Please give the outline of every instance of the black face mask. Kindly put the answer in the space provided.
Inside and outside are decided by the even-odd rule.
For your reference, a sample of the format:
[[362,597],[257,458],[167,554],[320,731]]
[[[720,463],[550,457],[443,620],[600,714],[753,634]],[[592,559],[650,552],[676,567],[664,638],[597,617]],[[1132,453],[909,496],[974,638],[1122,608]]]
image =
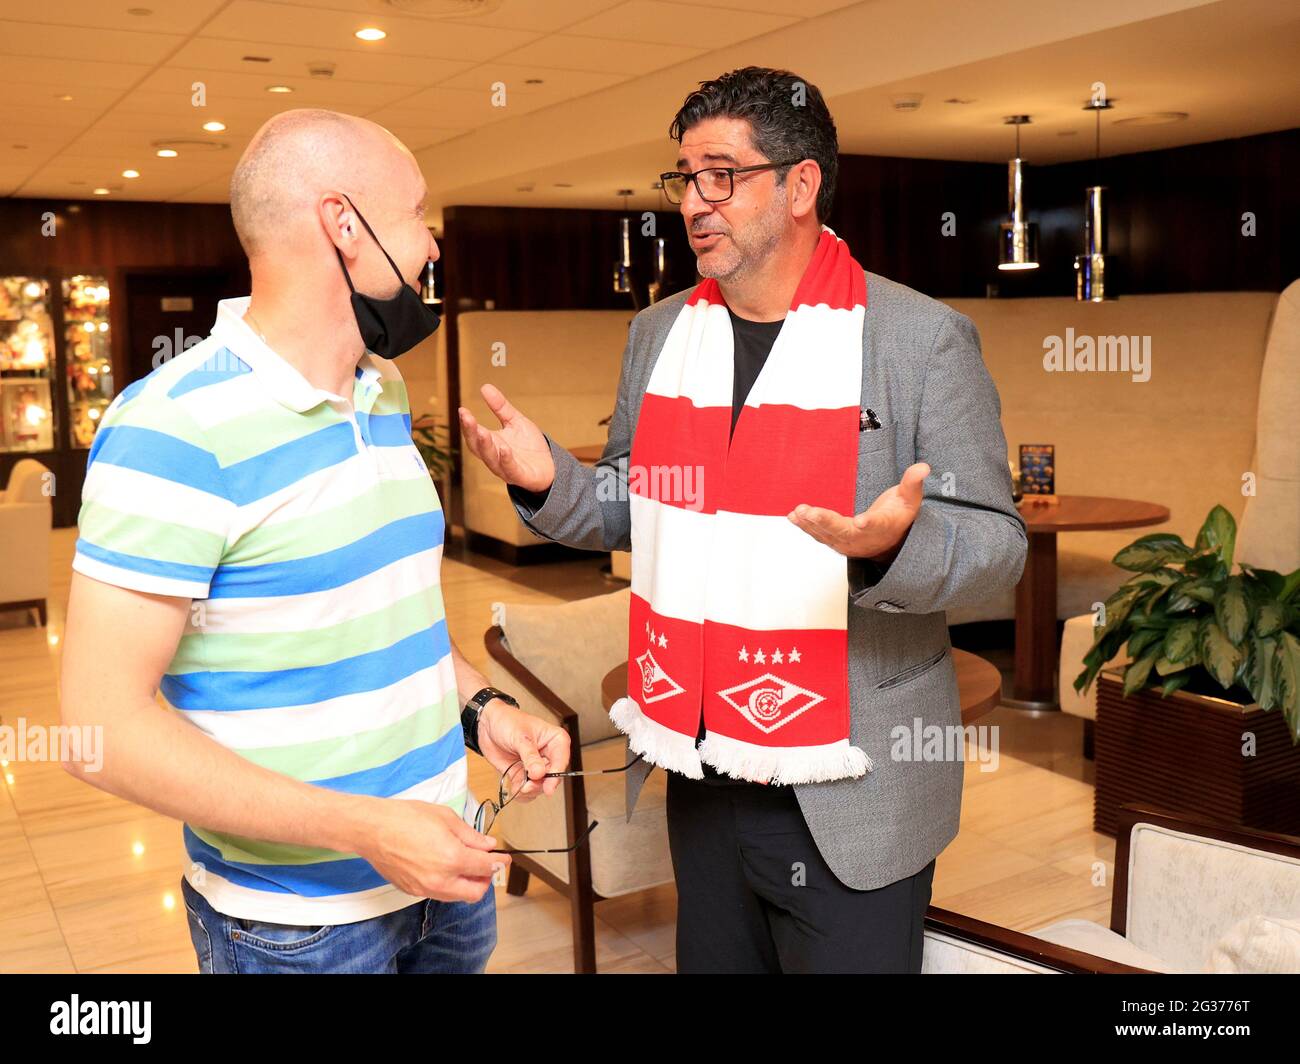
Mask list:
[[388,299],[375,298],[356,291],[340,252],[335,250],[351,292],[351,302],[361,336],[367,349],[385,359],[393,359],[417,346],[440,326],[440,317],[403,279],[399,270],[359,211],[352,203],[353,209],[390,264],[401,283],[397,295]]

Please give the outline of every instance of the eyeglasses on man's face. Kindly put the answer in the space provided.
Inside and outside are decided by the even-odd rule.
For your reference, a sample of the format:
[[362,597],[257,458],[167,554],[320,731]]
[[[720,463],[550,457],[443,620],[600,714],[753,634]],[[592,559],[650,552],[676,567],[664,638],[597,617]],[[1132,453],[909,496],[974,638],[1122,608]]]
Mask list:
[[[504,807],[521,794],[530,781],[525,764],[521,759],[507,767],[501,775],[496,799],[486,799],[478,806],[473,827],[481,834],[487,833]],[[521,849],[499,848],[489,852],[515,854],[569,853],[584,843],[599,821],[592,821],[574,843],[568,847],[547,849]],[[643,759],[640,753],[626,765],[612,769],[551,772],[545,774],[541,779],[575,777],[626,772]]]
[[770,170],[793,165],[803,160],[793,159],[788,161],[767,163],[741,167],[711,167],[692,172],[667,172],[660,175],[663,189],[669,202],[676,205],[684,200],[689,182],[693,181],[701,200],[712,203],[724,202],[733,196],[735,185],[735,175]]

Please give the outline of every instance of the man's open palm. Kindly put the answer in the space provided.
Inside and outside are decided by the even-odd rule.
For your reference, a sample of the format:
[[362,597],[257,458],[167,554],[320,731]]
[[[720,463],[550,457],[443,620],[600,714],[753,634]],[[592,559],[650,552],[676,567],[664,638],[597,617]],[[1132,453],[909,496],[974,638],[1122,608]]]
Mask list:
[[489,470],[504,481],[530,491],[546,491],[554,481],[555,467],[545,436],[536,424],[519,412],[493,384],[483,384],[481,394],[501,424],[499,430],[490,430],[479,423],[465,406],[458,408],[463,436],[470,451],[482,460]]
[[829,509],[802,504],[789,514],[790,520],[816,539],[848,557],[880,558],[892,555],[905,539],[923,500],[923,482],[931,470],[927,463],[915,463],[905,470],[900,483],[881,493],[866,511],[851,518]]

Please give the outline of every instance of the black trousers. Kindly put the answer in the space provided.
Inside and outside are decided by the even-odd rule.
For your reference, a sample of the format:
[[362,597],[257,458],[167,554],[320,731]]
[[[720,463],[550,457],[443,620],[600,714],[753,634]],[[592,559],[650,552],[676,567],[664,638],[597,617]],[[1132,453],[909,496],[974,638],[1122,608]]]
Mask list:
[[721,785],[699,782],[669,771],[667,782],[667,824],[678,895],[676,940],[678,973],[920,973],[924,915],[930,900],[935,861],[912,876],[874,890],[860,891],[844,886],[820,856],[791,787],[771,787],[758,784]]

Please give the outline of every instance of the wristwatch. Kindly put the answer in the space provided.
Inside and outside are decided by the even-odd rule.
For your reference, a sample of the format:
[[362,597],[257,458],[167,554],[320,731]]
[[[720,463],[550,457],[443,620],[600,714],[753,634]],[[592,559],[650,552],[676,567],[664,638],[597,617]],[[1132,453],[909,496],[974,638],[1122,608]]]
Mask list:
[[481,689],[466,703],[461,713],[461,719],[464,738],[464,745],[475,753],[482,754],[478,741],[479,719],[486,704],[493,699],[499,699],[517,708],[519,707],[518,701],[511,696],[493,687],[489,686]]

